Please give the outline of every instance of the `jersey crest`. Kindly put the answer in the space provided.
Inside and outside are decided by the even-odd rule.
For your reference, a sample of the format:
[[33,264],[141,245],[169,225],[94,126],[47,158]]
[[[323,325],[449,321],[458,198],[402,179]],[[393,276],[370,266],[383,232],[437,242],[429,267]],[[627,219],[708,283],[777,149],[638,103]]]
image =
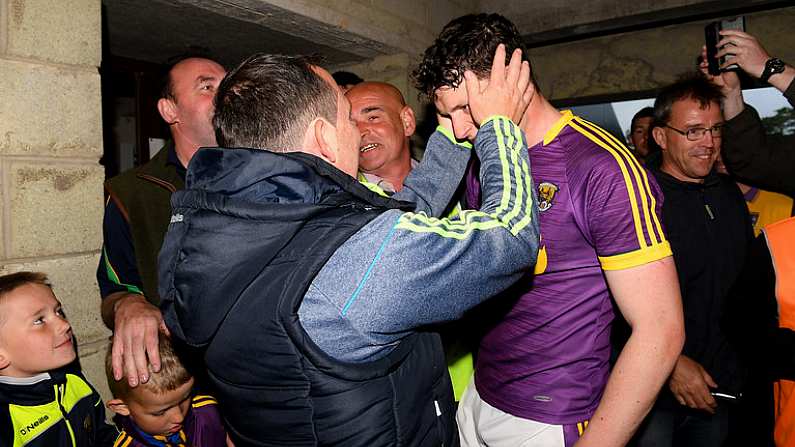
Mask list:
[[546,211],[552,207],[554,198],[559,189],[558,185],[548,182],[543,182],[538,185],[539,211]]

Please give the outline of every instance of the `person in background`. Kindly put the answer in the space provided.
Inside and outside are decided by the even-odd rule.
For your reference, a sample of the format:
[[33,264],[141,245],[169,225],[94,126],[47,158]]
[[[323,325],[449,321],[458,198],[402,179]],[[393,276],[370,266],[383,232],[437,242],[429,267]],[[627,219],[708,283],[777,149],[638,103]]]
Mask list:
[[644,107],[637,112],[632,118],[629,138],[631,140],[636,158],[642,163],[650,155],[649,142],[650,135],[649,131],[653,118],[653,107]]
[[[795,135],[767,135],[757,111],[744,102],[739,77],[735,71],[725,71],[716,77],[707,73],[706,48],[702,48],[701,69],[709,79],[721,88],[724,97],[721,102],[726,120],[723,139],[723,159],[729,171],[742,183],[795,197]],[[768,83],[783,93],[791,105],[795,105],[795,67],[775,57],[770,56],[754,36],[737,30],[720,31],[722,38],[717,44],[718,50],[717,57],[727,56],[722,68],[735,64],[749,75]]]
[[65,446],[77,447],[112,446],[118,432],[113,426],[106,423],[102,399],[79,369],[72,330],[61,304],[55,296],[45,274],[36,272],[19,272],[0,276],[0,446],[44,447]]
[[216,88],[225,74],[225,69],[212,59],[190,57],[175,63],[168,72],[157,106],[162,119],[169,125],[172,140],[147,163],[123,173],[106,182],[105,188],[108,195],[103,223],[103,244],[97,275],[102,300],[101,313],[105,325],[113,331],[113,375],[118,379],[124,376],[133,387],[148,380],[150,364],[154,372],[159,371],[158,331],[166,330],[159,306],[160,301],[157,276],[157,259],[170,218],[172,192],[183,189],[187,165],[199,148],[215,146],[216,142],[212,121]]
[[638,447],[671,447],[678,446],[721,447],[727,438],[735,406],[723,396],[738,398],[744,385],[744,372],[735,346],[731,344],[722,323],[734,288],[742,272],[753,235],[749,214],[741,193],[732,180],[715,172],[713,166],[720,152],[724,119],[720,107],[722,92],[699,73],[693,73],[662,89],[655,101],[652,135],[661,149],[662,164],[652,171],[664,194],[662,217],[671,244],[679,278],[685,317],[685,344],[668,382],[636,437]]

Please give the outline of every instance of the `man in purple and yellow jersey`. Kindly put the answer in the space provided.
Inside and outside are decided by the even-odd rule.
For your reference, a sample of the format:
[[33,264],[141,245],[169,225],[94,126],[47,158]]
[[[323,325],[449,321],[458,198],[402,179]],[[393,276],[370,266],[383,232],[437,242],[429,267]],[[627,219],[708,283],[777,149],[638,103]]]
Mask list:
[[[567,112],[558,112],[537,90],[519,122],[529,148],[534,183],[524,185],[521,195],[537,192],[542,248],[539,253],[535,277],[525,276],[512,291],[514,300],[495,300],[494,305],[511,303],[497,322],[488,328],[479,346],[473,387],[468,388],[459,406],[458,417],[462,445],[517,446],[624,446],[654,402],[655,397],[672,369],[683,343],[683,317],[678,282],[669,244],[660,222],[661,197],[656,183],[619,141],[600,128]],[[451,119],[455,138],[473,140],[483,119],[470,106],[478,93],[489,85],[488,70],[494,48],[503,43],[508,51],[523,49],[523,40],[514,25],[496,13],[463,16],[448,23],[414,72],[417,88],[433,100],[440,115]],[[633,331],[611,374],[608,368],[610,324],[614,317],[610,299],[611,293]],[[474,167],[468,179],[471,205],[480,201],[479,184],[485,173]]]

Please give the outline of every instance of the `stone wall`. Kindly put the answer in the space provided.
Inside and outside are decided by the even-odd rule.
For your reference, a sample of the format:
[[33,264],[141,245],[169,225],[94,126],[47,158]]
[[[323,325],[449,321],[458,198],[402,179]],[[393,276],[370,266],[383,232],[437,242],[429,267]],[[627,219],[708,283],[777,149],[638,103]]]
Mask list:
[[[549,99],[566,99],[637,92],[652,90],[672,82],[678,74],[695,68],[695,60],[704,41],[703,29],[708,21],[703,21],[614,35],[543,47],[535,48],[530,51],[533,66],[543,92]],[[791,63],[795,62],[795,35],[792,31],[792,25],[795,21],[795,6],[746,16],[746,30],[757,36],[769,52]]]
[[102,151],[102,132],[99,66],[101,59],[100,0],[0,0],[0,275],[22,270],[42,271],[49,275],[56,294],[63,304],[78,340],[82,365],[92,382],[107,396],[107,388],[102,365],[109,332],[104,328],[99,315],[99,298],[95,275],[101,238],[104,169],[97,163]]

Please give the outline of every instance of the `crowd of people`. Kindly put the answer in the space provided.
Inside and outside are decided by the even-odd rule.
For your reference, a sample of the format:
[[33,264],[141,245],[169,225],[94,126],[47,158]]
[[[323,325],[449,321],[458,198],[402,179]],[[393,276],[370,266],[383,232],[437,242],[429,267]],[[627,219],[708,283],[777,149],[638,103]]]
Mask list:
[[[422,161],[411,158],[410,139],[416,129],[415,114],[396,87],[341,71],[332,75],[310,58],[255,53],[228,72],[215,61],[192,56],[171,66],[157,107],[173,138],[151,161],[108,181],[99,280],[102,320],[114,332],[105,365],[112,399],[104,403],[80,370],[72,329],[45,273],[17,272],[0,278],[0,444],[19,446],[540,446],[795,446],[795,218],[790,218],[795,187],[795,136],[768,136],[755,109],[744,103],[737,71],[708,75],[706,62],[659,92],[653,108],[641,109],[631,122],[632,152],[621,140],[585,119],[553,107],[538,88],[523,40],[513,23],[496,13],[458,17],[445,26],[412,73],[416,88],[435,106],[438,126],[427,141]],[[749,75],[770,83],[795,104],[795,68],[768,54],[751,34],[722,30],[717,54]],[[114,426],[105,422],[105,407],[113,413]]]

